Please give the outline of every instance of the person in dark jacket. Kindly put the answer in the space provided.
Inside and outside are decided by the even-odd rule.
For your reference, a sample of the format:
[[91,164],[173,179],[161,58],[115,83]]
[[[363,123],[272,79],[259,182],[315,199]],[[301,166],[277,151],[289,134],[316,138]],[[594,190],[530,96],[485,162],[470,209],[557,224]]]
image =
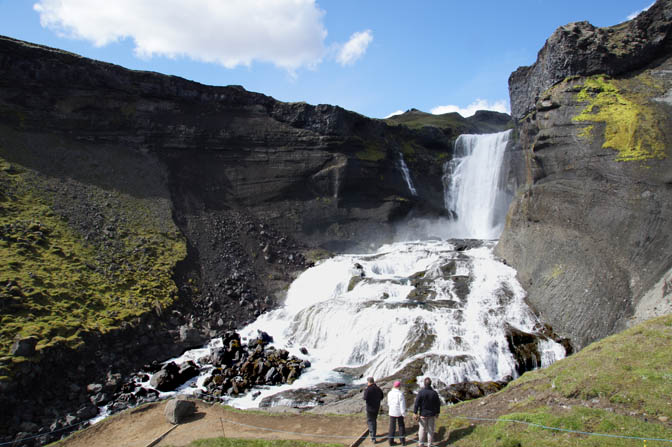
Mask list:
[[416,397],[413,411],[416,419],[419,423],[418,440],[418,446],[432,446],[434,434],[436,418],[440,412],[440,407],[441,403],[438,394],[431,386],[431,379],[428,377],[424,379],[424,388],[420,390]]
[[366,402],[367,423],[373,444],[376,442],[377,418],[380,408],[380,404],[384,397],[382,390],[376,385],[373,377],[369,377],[367,380],[368,384],[363,394],[363,398]]

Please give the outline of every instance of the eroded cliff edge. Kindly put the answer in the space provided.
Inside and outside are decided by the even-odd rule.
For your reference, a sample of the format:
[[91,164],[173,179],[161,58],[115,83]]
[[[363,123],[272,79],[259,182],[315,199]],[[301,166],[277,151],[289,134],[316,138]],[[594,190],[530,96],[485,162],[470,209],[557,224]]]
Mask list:
[[506,227],[497,248],[498,253],[517,269],[530,303],[554,329],[567,336],[579,347],[623,329],[632,320],[670,311],[672,256],[672,21],[672,1],[660,0],[632,21],[607,28],[596,28],[586,22],[573,23],[560,28],[549,38],[533,66],[519,68],[508,80],[519,147],[526,155],[526,184],[519,191],[510,209]]

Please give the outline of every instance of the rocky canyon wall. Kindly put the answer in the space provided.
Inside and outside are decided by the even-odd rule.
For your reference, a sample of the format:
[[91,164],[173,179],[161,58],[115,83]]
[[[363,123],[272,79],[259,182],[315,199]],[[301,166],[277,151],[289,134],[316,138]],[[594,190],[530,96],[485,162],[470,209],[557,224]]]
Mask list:
[[[624,328],[634,318],[641,318],[669,311],[670,291],[661,287],[672,266],[672,93],[672,1],[661,0],[633,20],[608,28],[597,28],[584,21],[560,27],[548,40],[532,66],[519,68],[509,79],[512,113],[516,122],[517,146],[525,155],[525,185],[519,191],[509,211],[507,224],[496,251],[518,270],[521,282],[527,290],[529,303],[558,331],[580,347]],[[642,297],[653,296],[643,309]]]

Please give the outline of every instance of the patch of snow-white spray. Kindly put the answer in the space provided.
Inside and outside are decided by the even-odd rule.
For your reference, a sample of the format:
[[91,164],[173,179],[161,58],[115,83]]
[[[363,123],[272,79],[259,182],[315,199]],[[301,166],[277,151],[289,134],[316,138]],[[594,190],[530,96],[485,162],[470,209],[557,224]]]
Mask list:
[[[505,332],[506,324],[527,332],[533,332],[539,321],[524,302],[525,292],[515,278],[515,270],[496,260],[492,253],[493,243],[463,251],[455,251],[451,244],[442,240],[390,244],[369,255],[339,255],[307,270],[291,284],[284,307],[263,315],[240,332],[243,337],[254,338],[260,329],[274,336],[274,346],[289,350],[291,354],[301,357],[300,347],[307,348],[312,365],[292,388],[308,386],[327,381],[344,379],[333,370],[340,367],[363,368],[363,376],[385,377],[393,374],[413,362],[421,362],[423,374],[447,384],[469,380],[488,381],[516,375],[514,358],[509,350]],[[552,341],[544,341],[544,362],[548,364],[564,356],[563,347]],[[466,296],[460,296],[456,283],[470,277],[470,289]],[[254,406],[259,402],[248,398],[233,401],[233,405],[241,407]],[[423,297],[412,294],[418,287],[423,290]],[[262,394],[275,394],[277,389]]]

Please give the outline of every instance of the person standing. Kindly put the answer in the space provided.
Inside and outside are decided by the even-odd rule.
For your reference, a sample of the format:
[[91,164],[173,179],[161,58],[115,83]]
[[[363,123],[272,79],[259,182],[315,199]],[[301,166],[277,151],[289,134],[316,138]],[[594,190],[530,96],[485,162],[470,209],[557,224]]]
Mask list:
[[388,438],[390,446],[395,445],[394,440],[395,439],[396,427],[398,425],[401,444],[405,446],[405,428],[404,417],[406,410],[406,404],[404,396],[400,388],[402,383],[398,380],[394,382],[393,387],[389,392],[387,396],[389,411],[389,425]]
[[367,423],[373,444],[376,442],[377,418],[380,408],[380,404],[384,397],[382,390],[376,385],[373,376],[366,379],[368,384],[363,394],[363,398],[366,402]]
[[[416,397],[413,411],[416,419],[419,423],[418,442],[418,446],[432,446],[433,442],[435,426],[435,420],[440,412],[440,399],[437,392],[431,388],[431,379],[427,376],[424,380],[424,388],[420,390]],[[425,445],[425,437],[427,442]]]

